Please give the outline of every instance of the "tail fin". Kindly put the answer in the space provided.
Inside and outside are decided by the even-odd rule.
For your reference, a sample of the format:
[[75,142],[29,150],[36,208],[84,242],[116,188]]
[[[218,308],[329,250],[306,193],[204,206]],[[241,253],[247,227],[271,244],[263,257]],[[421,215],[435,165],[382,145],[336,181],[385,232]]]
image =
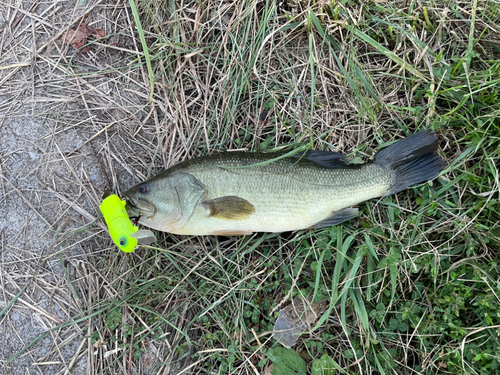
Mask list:
[[414,134],[384,149],[377,154],[374,163],[382,167],[392,169],[395,173],[394,183],[390,190],[385,195],[387,196],[404,190],[418,183],[435,178],[446,166],[446,162],[435,152],[438,146],[438,141],[435,132],[431,130],[426,130]]

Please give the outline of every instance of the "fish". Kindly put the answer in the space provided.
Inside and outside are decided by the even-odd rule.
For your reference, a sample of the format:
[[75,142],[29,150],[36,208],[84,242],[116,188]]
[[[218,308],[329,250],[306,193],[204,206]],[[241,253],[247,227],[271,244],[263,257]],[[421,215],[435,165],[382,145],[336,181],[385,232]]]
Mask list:
[[413,134],[394,143],[378,152],[372,161],[362,164],[349,164],[347,157],[341,153],[311,150],[290,156],[266,153],[233,152],[217,153],[184,161],[167,169],[156,176],[133,187],[124,193],[123,197],[127,202],[126,208],[130,217],[139,217],[139,224],[156,230],[182,235],[217,235],[228,236],[247,235],[256,232],[281,232],[330,227],[359,216],[359,209],[353,206],[370,199],[392,195],[422,182],[434,179],[448,164],[437,154],[438,138],[433,130],[425,130]]

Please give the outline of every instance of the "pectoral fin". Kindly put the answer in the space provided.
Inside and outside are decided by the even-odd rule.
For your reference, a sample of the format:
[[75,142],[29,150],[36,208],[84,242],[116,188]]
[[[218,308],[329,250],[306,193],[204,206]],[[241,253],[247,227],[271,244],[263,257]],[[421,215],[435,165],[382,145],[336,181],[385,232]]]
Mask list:
[[249,217],[255,212],[255,207],[251,203],[244,199],[236,196],[226,196],[203,202],[203,206],[210,210],[209,216],[222,219],[233,220],[242,220]]
[[359,211],[358,208],[346,208],[335,212],[323,220],[319,222],[312,226],[313,229],[323,228],[333,226],[349,220],[359,215]]

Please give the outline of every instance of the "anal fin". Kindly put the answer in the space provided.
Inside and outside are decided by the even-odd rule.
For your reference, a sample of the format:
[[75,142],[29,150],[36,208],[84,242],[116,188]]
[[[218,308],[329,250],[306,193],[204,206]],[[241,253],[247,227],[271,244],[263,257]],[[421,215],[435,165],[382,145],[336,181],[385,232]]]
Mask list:
[[311,228],[316,229],[328,227],[342,223],[351,219],[358,216],[359,212],[358,208],[346,208],[339,211],[333,212],[331,215],[312,226]]

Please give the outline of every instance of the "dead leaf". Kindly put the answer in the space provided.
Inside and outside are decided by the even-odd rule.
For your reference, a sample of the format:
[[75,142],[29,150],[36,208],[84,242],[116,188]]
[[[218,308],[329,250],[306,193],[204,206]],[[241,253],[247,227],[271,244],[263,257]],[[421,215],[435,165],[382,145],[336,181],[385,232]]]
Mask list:
[[289,348],[295,344],[299,337],[300,333],[305,331],[314,325],[322,308],[322,304],[313,301],[309,298],[295,297],[292,301],[292,303],[279,311],[279,315],[275,323],[273,337],[285,347]]
[[97,39],[106,37],[105,31],[101,28],[91,29],[87,29],[87,23],[83,22],[76,28],[72,29],[67,32],[61,37],[62,43],[72,45],[76,49],[83,53],[86,53],[90,51],[90,46],[82,47],[87,44],[88,38],[90,36]]
[[96,38],[102,38],[106,37],[106,33],[105,33],[104,29],[100,28],[95,28],[97,29],[92,30],[91,35]]
[[274,367],[272,363],[270,362],[268,362],[265,367],[264,370],[264,371],[263,375],[272,375],[272,371],[274,370]]
[[76,49],[80,50],[80,52],[87,52],[91,49],[89,47],[81,48],[87,44],[87,39],[89,34],[86,23],[82,22],[76,29],[72,29],[65,33],[62,37],[62,43],[66,44],[70,44]]

